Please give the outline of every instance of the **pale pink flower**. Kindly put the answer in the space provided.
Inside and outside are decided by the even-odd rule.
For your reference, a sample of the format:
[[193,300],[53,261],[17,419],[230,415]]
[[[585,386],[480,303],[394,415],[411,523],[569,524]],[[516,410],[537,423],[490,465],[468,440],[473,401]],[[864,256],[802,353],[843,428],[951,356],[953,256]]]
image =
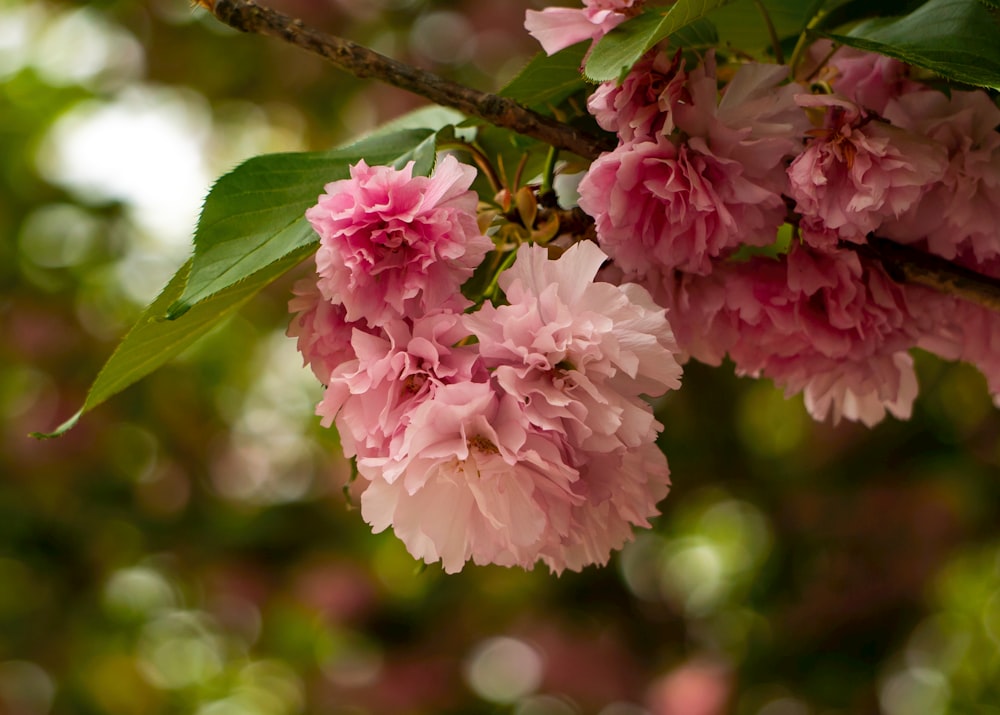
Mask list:
[[512,396],[498,395],[489,383],[466,382],[444,385],[412,412],[408,425],[387,458],[358,460],[359,474],[370,481],[361,498],[362,515],[377,533],[391,526],[413,556],[429,563],[440,561],[446,573],[458,572],[469,559],[478,564],[518,565],[531,568],[548,542],[568,534],[571,507],[583,499],[570,491],[579,474],[565,462],[561,443],[550,434],[543,434],[529,425],[520,406]]
[[346,456],[366,457],[384,455],[391,448],[390,441],[404,430],[414,409],[433,394],[442,384],[489,380],[473,346],[456,347],[457,343],[469,335],[461,323],[461,316],[450,312],[435,312],[414,320],[393,319],[383,325],[380,334],[374,335],[359,330],[354,332],[351,345],[356,358],[342,363],[333,372],[317,411],[326,427],[336,420]]
[[863,363],[840,363],[821,373],[805,378],[803,385],[799,385],[790,375],[785,376],[784,385],[789,394],[802,390],[806,408],[814,419],[822,422],[829,414],[835,425],[843,418],[871,427],[882,421],[888,412],[898,419],[910,419],[913,403],[919,391],[911,356],[905,350],[894,353],[874,356]]
[[997,228],[1000,223],[1000,131],[1000,110],[986,93],[954,90],[949,96],[937,91],[926,91],[903,96],[889,104],[885,115],[896,124],[941,144],[948,152],[948,165],[941,179],[914,205],[896,221],[889,222],[882,231],[885,236],[907,243],[925,241],[930,251],[951,260],[969,248],[980,262],[1000,257],[1000,240]]
[[[746,63],[741,65],[725,88],[715,114],[715,120],[708,125],[707,140],[712,152],[740,162],[744,167],[744,174],[760,184],[776,192],[784,193],[787,189],[786,164],[802,151],[804,137],[811,127],[808,117],[795,98],[804,90],[800,84],[786,82],[790,69],[784,65]],[[693,135],[695,127],[686,125],[685,117],[678,116],[680,129]]]
[[412,176],[412,162],[400,170],[384,166],[369,167],[363,160],[351,168],[351,178],[328,183],[316,206],[309,209],[305,215],[320,236],[320,247],[316,255],[320,290],[328,300],[344,304],[348,321],[365,320],[376,327],[395,317],[417,315],[441,307],[462,310],[467,304],[458,290],[492,246],[492,242],[480,234],[476,221],[477,194],[469,189],[476,171],[447,155],[431,177]]
[[593,452],[610,452],[624,446],[635,447],[654,440],[658,426],[648,405],[638,397],[642,394],[657,395],[679,386],[681,370],[672,354],[677,348],[663,309],[657,307],[646,290],[635,284],[616,285],[592,281],[607,256],[592,242],[580,242],[569,249],[557,260],[549,260],[545,247],[521,245],[514,265],[501,276],[499,283],[509,304],[496,307],[489,303],[466,317],[466,326],[477,337],[480,354],[500,387],[523,403],[528,420],[540,428],[566,435],[570,443]]
[[660,135],[653,141],[628,143],[598,158],[580,184],[579,206],[595,219],[599,243],[629,278],[662,274],[674,270],[704,273],[712,271],[712,261],[745,244],[763,246],[773,242],[778,228],[785,220],[786,208],[780,193],[745,177],[743,163],[715,155],[698,136],[679,146]]
[[550,532],[549,543],[541,550],[541,558],[556,574],[565,569],[577,571],[590,564],[606,564],[612,551],[618,550],[634,537],[634,527],[650,527],[649,518],[660,514],[656,506],[669,492],[670,472],[663,451],[653,442],[648,442],[638,447],[618,449],[612,452],[586,452],[581,454],[580,479],[572,484],[572,490],[584,497],[581,502],[572,506],[570,513],[571,526],[567,533]]
[[289,311],[294,314],[289,324],[286,334],[297,339],[297,348],[303,357],[304,364],[309,365],[321,383],[328,384],[332,372],[342,363],[354,359],[355,353],[350,341],[354,329],[370,330],[364,322],[350,322],[346,320],[346,311],[343,306],[326,300],[321,294],[314,277],[297,281],[293,288],[294,297],[289,301]]
[[540,43],[547,54],[552,55],[560,50],[582,41],[599,39],[627,19],[633,6],[638,5],[641,0],[583,0],[585,8],[548,7],[541,11],[527,10],[524,25],[528,32]]
[[804,107],[827,108],[825,125],[789,167],[789,193],[804,221],[821,234],[823,229],[834,230],[841,239],[863,242],[867,234],[878,229],[887,219],[899,217],[919,200],[930,187],[942,177],[946,167],[946,155],[943,147],[938,143],[873,118],[848,101],[831,95],[801,95],[798,101]]

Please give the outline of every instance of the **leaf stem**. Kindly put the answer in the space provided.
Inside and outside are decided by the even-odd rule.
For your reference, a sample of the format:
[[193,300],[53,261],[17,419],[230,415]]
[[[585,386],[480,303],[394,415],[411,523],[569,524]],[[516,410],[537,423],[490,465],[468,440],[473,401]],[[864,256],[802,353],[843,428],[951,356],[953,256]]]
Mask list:
[[776,64],[784,64],[784,57],[779,38],[769,13],[761,0],[754,0],[754,3],[762,16],[767,29],[774,54]]
[[792,78],[796,77],[796,71],[809,40],[810,31],[820,24],[827,13],[821,10],[811,18],[809,22],[800,34],[792,53],[789,63]]

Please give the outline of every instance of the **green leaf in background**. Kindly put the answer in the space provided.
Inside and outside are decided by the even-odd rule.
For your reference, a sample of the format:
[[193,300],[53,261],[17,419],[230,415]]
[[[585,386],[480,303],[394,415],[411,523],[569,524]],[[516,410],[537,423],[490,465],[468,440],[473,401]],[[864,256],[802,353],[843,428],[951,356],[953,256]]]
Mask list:
[[502,96],[512,99],[529,108],[544,112],[587,86],[581,75],[580,71],[588,43],[579,43],[549,56],[544,53],[539,53],[498,93]]
[[[771,50],[771,40],[757,4],[746,0],[727,5],[712,12],[709,17],[716,27],[722,45],[756,57],[760,57]],[[778,37],[783,39],[792,38],[800,33],[822,4],[821,0],[762,0],[762,4],[773,24]],[[773,62],[773,56],[767,59]]]
[[144,312],[102,368],[90,389],[80,410],[51,433],[32,433],[37,439],[58,437],[73,427],[82,415],[159,368],[234,313],[262,289],[310,255],[312,247],[300,247],[243,281],[228,287],[201,302],[176,320],[166,320],[167,307],[179,298],[189,277],[192,260],[181,267],[162,292]]
[[435,155],[434,131],[430,129],[408,129],[385,134],[375,134],[348,147],[327,152],[273,154],[252,158],[218,180],[208,195],[198,225],[190,274],[184,291],[167,310],[169,319],[175,319],[200,302],[264,269],[301,248],[314,245],[318,238],[304,217],[305,210],[316,202],[326,183],[349,177],[349,166],[364,158],[370,165],[387,164],[399,167],[414,159],[414,173],[428,174],[432,168]]
[[710,12],[735,0],[679,0],[668,9],[649,9],[642,14],[623,23],[604,36],[593,48],[586,63],[585,72],[587,77],[596,82],[618,80],[651,48],[660,41],[704,17]]
[[894,57],[910,64],[931,70],[949,79],[1000,90],[1000,23],[980,0],[930,0],[904,17],[871,19],[856,26],[846,34],[821,33],[837,42],[864,50]]

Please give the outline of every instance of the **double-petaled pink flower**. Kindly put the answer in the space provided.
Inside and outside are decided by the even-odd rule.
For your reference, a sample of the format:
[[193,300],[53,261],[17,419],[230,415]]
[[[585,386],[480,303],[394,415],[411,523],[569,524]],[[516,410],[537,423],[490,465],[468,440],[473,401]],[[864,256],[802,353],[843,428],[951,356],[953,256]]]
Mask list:
[[476,171],[447,155],[431,177],[412,176],[412,162],[400,170],[383,166],[369,167],[363,160],[351,168],[351,178],[328,183],[325,193],[305,215],[321,238],[316,259],[322,296],[345,307],[348,321],[364,320],[376,327],[396,317],[417,315],[443,307],[461,310],[468,304],[458,290],[493,245],[479,230],[476,221],[477,195],[469,189]]

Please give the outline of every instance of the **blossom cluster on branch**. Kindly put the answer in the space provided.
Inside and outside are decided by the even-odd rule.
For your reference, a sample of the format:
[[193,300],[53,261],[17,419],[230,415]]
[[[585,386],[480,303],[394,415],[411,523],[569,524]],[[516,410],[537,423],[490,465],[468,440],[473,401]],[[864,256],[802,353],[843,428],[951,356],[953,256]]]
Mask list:
[[[599,127],[618,137],[618,147],[595,158],[579,184],[579,207],[594,221],[590,233],[569,227],[532,234],[536,187],[510,187],[491,199],[504,205],[479,213],[474,169],[445,154],[430,177],[413,175],[413,161],[401,169],[356,163],[349,178],[332,182],[306,216],[320,238],[315,275],[297,285],[290,334],[326,391],[317,409],[325,427],[335,425],[363,483],[361,513],[377,532],[391,527],[414,556],[454,573],[468,561],[530,567],[540,560],[556,572],[604,562],[654,515],[669,486],[669,468],[655,440],[661,428],[647,399],[679,386],[680,363],[691,357],[714,365],[729,357],[739,374],[771,379],[789,394],[802,393],[812,416],[876,424],[888,414],[908,418],[918,389],[910,350],[916,347],[978,365],[1000,404],[1000,314],[965,300],[899,281],[879,259],[875,241],[892,240],[1000,279],[1000,111],[985,92],[956,90],[947,95],[910,77],[909,68],[897,60],[819,41],[795,69],[779,64],[718,65],[714,50],[699,56],[654,47],[620,82],[606,82],[593,90],[586,105]],[[634,0],[585,0],[584,7],[528,11],[526,26],[550,54],[579,41],[598,39],[639,10]]]
[[[1000,277],[1000,110],[984,91],[953,90],[948,95],[909,78],[907,67],[897,60],[822,42],[812,48],[813,61],[800,72],[814,77],[811,88],[789,79],[789,68],[773,64],[741,64],[721,89],[713,51],[689,71],[680,52],[653,51],[632,69],[622,83],[604,83],[590,96],[588,108],[602,128],[617,133],[620,146],[596,159],[580,185],[580,206],[595,219],[598,242],[629,281],[641,282],[666,307],[681,350],[699,360],[717,365],[728,355],[741,375],[770,378],[790,395],[802,392],[813,417],[856,420],[872,426],[887,414],[908,418],[918,389],[909,350],[916,347],[978,365],[1000,405],[1000,314],[979,305],[921,287],[897,283],[864,249],[872,237],[887,238],[945,258],[987,276]],[[785,224],[792,235],[780,249],[772,248]]]
[[346,454],[356,459],[359,476],[366,482],[361,499],[362,516],[378,531],[391,526],[413,555],[453,573],[468,562],[529,566],[540,560],[556,571],[607,561],[611,550],[622,547],[635,525],[646,525],[669,486],[668,464],[654,441],[661,427],[641,395],[658,395],[679,385],[676,345],[664,311],[641,286],[594,281],[607,256],[593,243],[579,243],[552,259],[544,246],[521,244],[512,265],[496,278],[505,301],[474,306],[459,290],[494,244],[477,229],[475,193],[469,190],[476,171],[447,155],[431,177],[412,177],[412,163],[401,170],[356,164],[349,179],[332,182],[307,217],[321,237],[316,276],[300,283],[290,307],[296,314],[288,331],[326,390],[318,409],[325,425],[336,424]]

